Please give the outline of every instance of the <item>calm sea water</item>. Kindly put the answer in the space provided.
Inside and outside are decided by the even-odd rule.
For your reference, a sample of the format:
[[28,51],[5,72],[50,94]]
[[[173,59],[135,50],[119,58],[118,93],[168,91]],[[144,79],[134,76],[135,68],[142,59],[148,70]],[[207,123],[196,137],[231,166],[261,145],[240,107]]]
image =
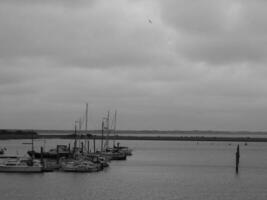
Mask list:
[[[267,199],[267,143],[248,143],[247,147],[243,143],[239,143],[241,155],[239,175],[235,174],[234,158],[237,143],[221,142],[198,142],[142,141],[120,141],[122,145],[127,145],[134,149],[133,156],[128,157],[127,161],[113,161],[107,169],[103,171],[95,173],[72,173],[54,172],[39,174],[12,174],[0,173],[0,199],[15,200],[42,200],[46,199],[53,200],[87,200],[91,199],[98,200],[138,200],[142,199],[149,200],[159,200],[194,199],[198,200],[219,199],[223,200],[228,199]],[[0,146],[4,146],[8,148],[8,154],[18,154],[23,155],[30,147],[21,143],[30,142],[26,140],[8,140],[4,141],[0,141]],[[39,140],[35,142],[36,148],[45,144],[46,148],[55,147],[56,144],[67,144],[71,142],[67,140]]]

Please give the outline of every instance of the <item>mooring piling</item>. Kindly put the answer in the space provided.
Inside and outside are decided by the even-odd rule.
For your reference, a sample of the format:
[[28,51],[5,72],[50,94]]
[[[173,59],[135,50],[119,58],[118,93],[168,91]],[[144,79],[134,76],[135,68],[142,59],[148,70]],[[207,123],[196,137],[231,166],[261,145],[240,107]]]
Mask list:
[[236,154],[235,153],[236,157],[236,174],[238,174],[239,168],[239,162],[240,156],[239,143],[237,147]]

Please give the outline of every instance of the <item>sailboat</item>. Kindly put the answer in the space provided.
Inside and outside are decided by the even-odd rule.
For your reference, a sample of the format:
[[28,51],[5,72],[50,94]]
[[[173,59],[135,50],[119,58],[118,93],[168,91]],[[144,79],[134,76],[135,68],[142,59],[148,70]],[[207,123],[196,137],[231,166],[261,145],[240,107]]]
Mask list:
[[128,147],[124,146],[120,146],[120,142],[119,144],[118,142],[116,146],[115,143],[116,130],[117,116],[117,110],[115,110],[114,119],[114,124],[113,133],[114,137],[113,144],[113,149],[116,151],[124,152],[126,155],[127,156],[133,155],[132,154],[132,149],[131,149]]
[[69,159],[61,161],[61,167],[62,171],[69,172],[96,172],[102,169],[100,164],[93,163],[93,162],[89,160],[85,160],[84,158],[80,159]]
[[[118,150],[120,149],[110,148],[109,145],[109,136],[110,132],[109,123],[109,111],[108,114],[106,118],[102,121],[102,133],[101,150],[101,154],[110,158],[110,160],[126,160],[127,158],[127,156],[125,152]],[[104,149],[103,146],[103,137],[105,130],[106,132],[106,139]],[[115,116],[114,120],[116,118]],[[115,115],[116,117],[116,114]],[[114,126],[115,128],[115,125]]]
[[[79,131],[81,131],[81,124],[82,126],[81,119],[79,121],[75,121],[75,136],[74,145],[71,158],[64,159],[64,158],[60,160],[61,166],[61,170],[65,172],[96,172],[102,169],[103,169],[104,165],[102,165],[99,159],[95,155],[95,159],[83,150],[83,142],[80,141],[80,137],[78,138],[76,123],[79,123]],[[86,130],[87,128],[87,114],[88,106],[86,103]]]

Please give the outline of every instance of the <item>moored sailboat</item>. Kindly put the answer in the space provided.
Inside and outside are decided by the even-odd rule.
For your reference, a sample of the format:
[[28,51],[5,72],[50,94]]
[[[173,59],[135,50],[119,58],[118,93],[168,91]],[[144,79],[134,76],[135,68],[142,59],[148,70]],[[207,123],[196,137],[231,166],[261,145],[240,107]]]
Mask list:
[[101,170],[101,166],[90,161],[82,159],[80,160],[69,159],[71,160],[62,161],[61,166],[61,170],[65,172],[96,172],[100,170]]
[[[111,158],[111,160],[126,160],[127,158],[127,156],[132,155],[132,151],[130,148],[123,146],[119,146],[119,144],[118,142],[116,147],[115,142],[116,131],[117,115],[117,111],[115,111],[111,126],[114,128],[109,129],[109,111],[106,120],[106,127],[102,125],[102,132],[105,130],[107,130],[107,138],[104,150],[102,152],[103,155],[110,156]],[[108,139],[110,132],[113,132],[113,146],[111,149],[108,145]]]

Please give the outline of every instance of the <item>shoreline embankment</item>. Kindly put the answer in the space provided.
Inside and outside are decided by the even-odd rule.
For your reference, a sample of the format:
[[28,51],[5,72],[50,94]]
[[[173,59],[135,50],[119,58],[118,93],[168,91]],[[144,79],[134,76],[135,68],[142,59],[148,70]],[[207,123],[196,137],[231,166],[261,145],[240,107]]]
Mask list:
[[[89,132],[89,134],[84,134],[79,136],[79,139],[99,140],[103,139],[118,140],[140,140],[163,141],[200,141],[198,142],[204,141],[227,142],[267,142],[267,137],[260,137],[236,136],[234,134],[231,136],[219,136],[215,136],[216,134],[209,136],[201,136],[201,134],[192,136],[184,136],[174,134],[170,136],[164,136],[162,133],[162,136],[156,136],[152,134],[146,135],[146,136],[138,134],[128,135],[119,134],[119,135],[102,136],[97,132]],[[39,131],[29,130],[0,130],[0,140],[21,139],[75,139],[75,134],[39,134]],[[169,133],[168,130],[164,132]],[[144,133],[144,131],[141,132]],[[202,132],[205,133],[207,132]]]

